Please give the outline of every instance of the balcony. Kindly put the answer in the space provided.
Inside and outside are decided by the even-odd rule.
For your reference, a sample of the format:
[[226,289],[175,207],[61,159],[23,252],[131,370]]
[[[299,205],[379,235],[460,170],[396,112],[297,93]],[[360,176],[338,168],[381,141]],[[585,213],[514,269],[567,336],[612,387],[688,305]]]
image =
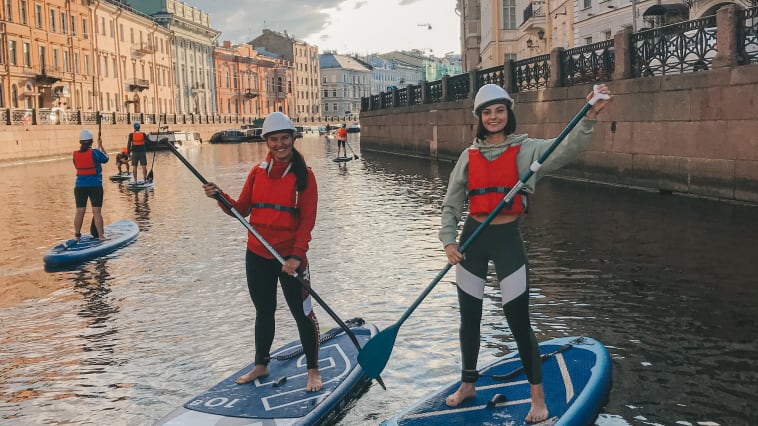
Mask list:
[[62,76],[62,70],[58,67],[47,67],[43,64],[40,74],[35,75],[35,81],[38,86],[47,87],[51,86],[61,80]]
[[534,27],[544,28],[546,25],[546,8],[545,1],[539,0],[531,1],[523,12],[523,18],[522,31],[528,31]]
[[205,91],[205,84],[200,82],[196,82],[191,85],[191,89],[193,93],[197,93],[200,92]]
[[142,55],[147,54],[151,54],[155,52],[155,47],[150,43],[146,43],[142,42],[133,46],[133,49],[136,54]]
[[127,81],[128,90],[132,92],[140,92],[149,88],[149,84],[148,80],[144,79],[138,79],[134,78]]
[[245,91],[241,94],[247,99],[252,99],[258,96],[259,95],[259,91],[257,89],[253,89],[247,88],[249,89],[245,89]]

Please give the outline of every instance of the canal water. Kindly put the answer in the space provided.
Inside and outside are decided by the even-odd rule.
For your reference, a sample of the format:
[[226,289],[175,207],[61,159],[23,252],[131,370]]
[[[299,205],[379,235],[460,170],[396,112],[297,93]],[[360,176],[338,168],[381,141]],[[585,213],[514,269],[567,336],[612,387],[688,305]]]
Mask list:
[[[87,263],[73,271],[44,272],[42,258],[47,248],[72,235],[74,170],[69,159],[3,166],[0,216],[5,234],[0,240],[0,290],[5,299],[0,314],[0,424],[147,425],[252,360],[254,314],[244,279],[245,228],[206,198],[197,179],[169,152],[160,152],[154,157],[155,190],[134,194],[120,184],[105,182],[105,222],[132,218],[142,229],[138,241],[110,257]],[[598,425],[749,425],[758,421],[758,291],[757,278],[758,207],[548,178],[541,182],[521,227],[532,265],[531,313],[538,340],[567,335],[587,335],[604,342],[613,356],[613,390]],[[394,323],[446,263],[437,236],[439,208],[452,164],[361,152],[358,135],[351,135],[350,145],[361,157],[341,166],[333,162],[335,142],[309,135],[297,143],[317,177],[321,200],[310,252],[312,280],[319,294],[344,320],[359,316],[384,328]],[[450,272],[403,325],[383,377],[389,390],[374,385],[351,405],[340,425],[374,425],[458,376],[457,309],[453,277]],[[183,150],[187,158],[209,179],[236,197],[250,167],[265,157],[265,145],[204,145]],[[480,366],[516,348],[498,305],[498,294],[493,286],[486,296]],[[298,337],[284,303],[280,301],[275,347]],[[8,288],[20,289],[37,297],[16,302]],[[331,318],[317,306],[321,326],[335,326]]]

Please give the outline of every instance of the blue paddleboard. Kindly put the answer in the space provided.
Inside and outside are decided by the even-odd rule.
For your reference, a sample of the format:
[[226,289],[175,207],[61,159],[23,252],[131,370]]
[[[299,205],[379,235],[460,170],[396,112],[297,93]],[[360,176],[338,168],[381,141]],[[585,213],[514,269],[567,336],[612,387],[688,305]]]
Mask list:
[[[322,334],[319,355],[319,368],[324,388],[317,392],[306,392],[307,372],[306,361],[299,341],[290,343],[272,353],[268,376],[243,385],[236,384],[234,380],[254,367],[253,363],[234,373],[207,391],[196,396],[158,421],[156,425],[253,425],[260,426],[295,425],[319,425],[332,424],[349,402],[360,394],[370,383],[357,362],[357,349],[347,334],[338,328]],[[374,325],[362,325],[364,320],[356,319],[347,323],[362,347],[378,331]]]
[[[592,424],[608,398],[611,386],[611,358],[605,347],[599,341],[586,337],[565,337],[549,340],[540,344],[540,351],[543,356],[542,375],[549,418],[539,425],[584,426]],[[383,425],[421,426],[458,425],[527,425],[525,418],[530,407],[530,387],[517,352],[512,352],[480,370],[480,376],[476,384],[476,397],[465,401],[455,408],[448,407],[445,403],[445,398],[459,388],[461,381],[456,381],[418,402],[405,411],[386,421]]]
[[132,179],[132,174],[128,172],[123,172],[121,173],[115,174],[110,176],[109,178],[111,181],[118,182]]
[[129,220],[121,220],[104,227],[105,236],[109,238],[106,242],[93,237],[90,233],[83,233],[78,243],[71,239],[58,244],[46,253],[43,259],[46,267],[58,267],[76,264],[108,254],[130,243],[136,239],[139,233],[139,229],[136,223]]
[[128,189],[132,190],[133,191],[139,191],[153,188],[154,186],[154,181],[150,180],[143,180],[139,181],[133,181],[128,183],[127,185]]

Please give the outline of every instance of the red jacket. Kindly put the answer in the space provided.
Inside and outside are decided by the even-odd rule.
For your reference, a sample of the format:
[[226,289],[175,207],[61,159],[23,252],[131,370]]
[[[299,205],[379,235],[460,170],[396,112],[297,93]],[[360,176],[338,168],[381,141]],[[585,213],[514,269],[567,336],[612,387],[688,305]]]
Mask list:
[[[237,200],[231,199],[227,194],[223,195],[242,216],[250,216],[250,222],[259,234],[283,257],[293,255],[299,257],[305,265],[312,230],[315,225],[318,197],[316,180],[312,171],[308,168],[308,183],[306,189],[295,196],[294,192],[295,174],[286,170],[291,163],[278,163],[269,156],[265,163],[268,167],[258,164],[252,168]],[[248,233],[247,248],[254,253],[265,258],[275,258],[258,240],[252,233]],[[297,214],[260,206],[256,207],[255,203],[277,204],[282,205],[290,203],[295,204],[296,197]]]
[[97,170],[94,159],[94,154],[91,148],[84,151],[73,151],[73,162],[77,170],[77,176],[92,175],[97,175]]

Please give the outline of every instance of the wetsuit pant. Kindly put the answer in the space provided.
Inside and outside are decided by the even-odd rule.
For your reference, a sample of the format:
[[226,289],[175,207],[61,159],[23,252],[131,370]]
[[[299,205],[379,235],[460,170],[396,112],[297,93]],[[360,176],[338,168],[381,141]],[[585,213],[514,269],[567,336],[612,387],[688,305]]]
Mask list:
[[[480,326],[482,315],[483,298],[489,260],[493,260],[501,292],[501,301],[504,313],[517,345],[530,384],[541,384],[541,366],[538,345],[530,324],[529,314],[528,265],[526,253],[520,233],[518,221],[505,224],[490,225],[483,231],[465,252],[465,259],[456,266],[456,275],[461,321],[459,334],[462,357],[462,382],[476,382],[478,376],[476,368],[480,345]],[[476,229],[480,223],[468,217],[464,225],[461,236],[462,244]]]
[[[290,311],[296,322],[301,343],[303,347],[308,369],[318,368],[319,328],[317,320],[312,308],[311,298],[296,278],[286,275],[281,270],[282,266],[277,259],[268,259],[257,255],[248,250],[246,254],[246,272],[249,292],[256,310],[255,327],[255,364],[269,365],[270,357],[270,352],[275,333],[275,314],[277,302],[277,281],[281,282],[283,292]],[[307,261],[304,259],[298,271],[306,284],[310,285]]]

